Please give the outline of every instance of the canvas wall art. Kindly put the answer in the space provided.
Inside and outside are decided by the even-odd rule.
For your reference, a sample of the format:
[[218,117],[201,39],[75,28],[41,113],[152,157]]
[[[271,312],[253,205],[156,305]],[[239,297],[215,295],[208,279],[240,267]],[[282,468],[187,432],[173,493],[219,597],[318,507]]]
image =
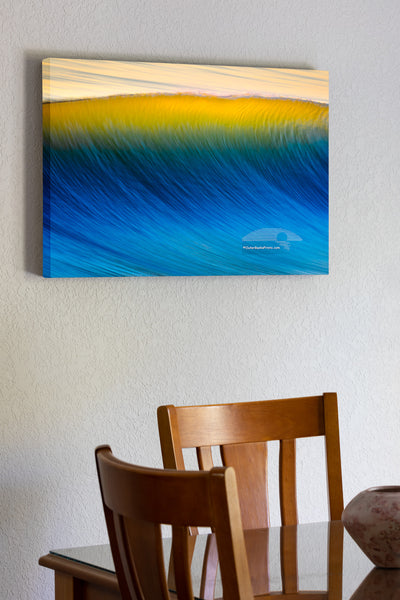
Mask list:
[[43,126],[44,214],[43,273],[45,277],[256,275],[319,274],[328,273],[328,75],[327,71],[224,66],[64,59],[43,60]]

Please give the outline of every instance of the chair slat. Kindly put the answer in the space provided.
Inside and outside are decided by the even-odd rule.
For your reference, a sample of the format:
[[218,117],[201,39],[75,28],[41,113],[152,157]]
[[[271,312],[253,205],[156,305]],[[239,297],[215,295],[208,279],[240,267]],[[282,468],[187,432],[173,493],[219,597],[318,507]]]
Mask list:
[[196,448],[198,463],[200,470],[210,470],[214,465],[211,446],[201,447]]
[[187,527],[177,526],[172,527],[173,542],[172,546],[173,554],[173,562],[175,569],[175,576],[176,590],[179,600],[193,600],[193,591],[191,579],[191,574],[190,570],[191,566],[191,559],[192,553],[189,549],[189,533]]
[[146,600],[146,598],[161,598],[169,600],[168,588],[166,582],[162,542],[162,537],[160,524],[141,520],[120,517],[123,538],[119,543],[125,574],[129,573],[128,580],[132,582],[131,586],[135,591],[138,600]]
[[[243,524],[244,529],[249,529],[264,528],[269,526],[269,517],[267,491],[267,444],[262,442],[261,443],[241,444],[235,444],[225,445],[221,447],[221,455],[224,466],[233,466],[235,470]],[[253,501],[250,504],[247,499],[250,493]]]
[[296,443],[294,439],[291,440],[280,440],[279,472],[280,504],[282,525],[294,525],[298,523],[296,485]]

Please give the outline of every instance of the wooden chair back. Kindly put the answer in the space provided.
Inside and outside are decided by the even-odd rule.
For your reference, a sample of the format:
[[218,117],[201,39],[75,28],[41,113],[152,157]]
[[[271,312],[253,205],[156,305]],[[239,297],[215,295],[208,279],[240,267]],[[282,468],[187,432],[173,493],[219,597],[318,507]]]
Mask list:
[[234,470],[230,468],[214,468],[209,472],[193,471],[181,472],[147,468],[128,464],[114,457],[109,446],[101,446],[96,449],[96,463],[109,538],[121,594],[123,600],[169,600],[162,548],[161,524],[172,525],[172,548],[177,596],[179,600],[194,600],[190,572],[190,558],[188,529],[190,525],[212,527],[216,536],[224,597],[234,600],[249,600],[253,598],[246,553]]
[[296,438],[324,436],[325,441],[330,520],[339,520],[343,509],[343,498],[338,419],[337,398],[335,393],[326,393],[319,396],[215,405],[176,407],[172,405],[158,407],[158,423],[164,468],[184,470],[183,448],[196,448],[199,468],[205,471],[213,467],[212,446],[220,446],[223,465],[235,467],[243,524],[244,529],[269,527],[269,513],[267,483],[267,442],[278,439],[280,444],[279,477],[281,520],[283,525],[298,524],[296,489]]

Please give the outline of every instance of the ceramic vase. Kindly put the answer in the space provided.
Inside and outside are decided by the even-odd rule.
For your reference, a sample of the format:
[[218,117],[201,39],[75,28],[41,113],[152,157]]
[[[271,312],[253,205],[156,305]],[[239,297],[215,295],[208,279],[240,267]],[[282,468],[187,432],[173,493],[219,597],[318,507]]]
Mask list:
[[400,486],[388,486],[368,489],[360,493],[348,504],[343,512],[342,519],[344,525],[350,535],[368,557],[377,567],[394,568],[400,568]]

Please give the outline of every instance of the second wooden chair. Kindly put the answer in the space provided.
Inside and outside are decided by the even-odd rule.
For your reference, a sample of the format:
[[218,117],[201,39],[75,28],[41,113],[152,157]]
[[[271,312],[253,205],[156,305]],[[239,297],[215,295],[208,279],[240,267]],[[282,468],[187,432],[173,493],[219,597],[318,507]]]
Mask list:
[[171,405],[158,407],[158,423],[164,467],[181,470],[185,469],[183,448],[196,448],[199,468],[205,471],[213,467],[212,446],[220,446],[223,464],[235,467],[241,510],[244,529],[268,527],[269,523],[269,512],[267,492],[267,442],[278,439],[280,443],[279,480],[281,519],[283,525],[292,525],[298,522],[296,490],[296,463],[295,442],[296,438],[324,436],[325,440],[330,520],[340,520],[343,509],[343,498],[338,419],[337,398],[335,393],[326,393],[319,396],[228,404],[178,407]]

